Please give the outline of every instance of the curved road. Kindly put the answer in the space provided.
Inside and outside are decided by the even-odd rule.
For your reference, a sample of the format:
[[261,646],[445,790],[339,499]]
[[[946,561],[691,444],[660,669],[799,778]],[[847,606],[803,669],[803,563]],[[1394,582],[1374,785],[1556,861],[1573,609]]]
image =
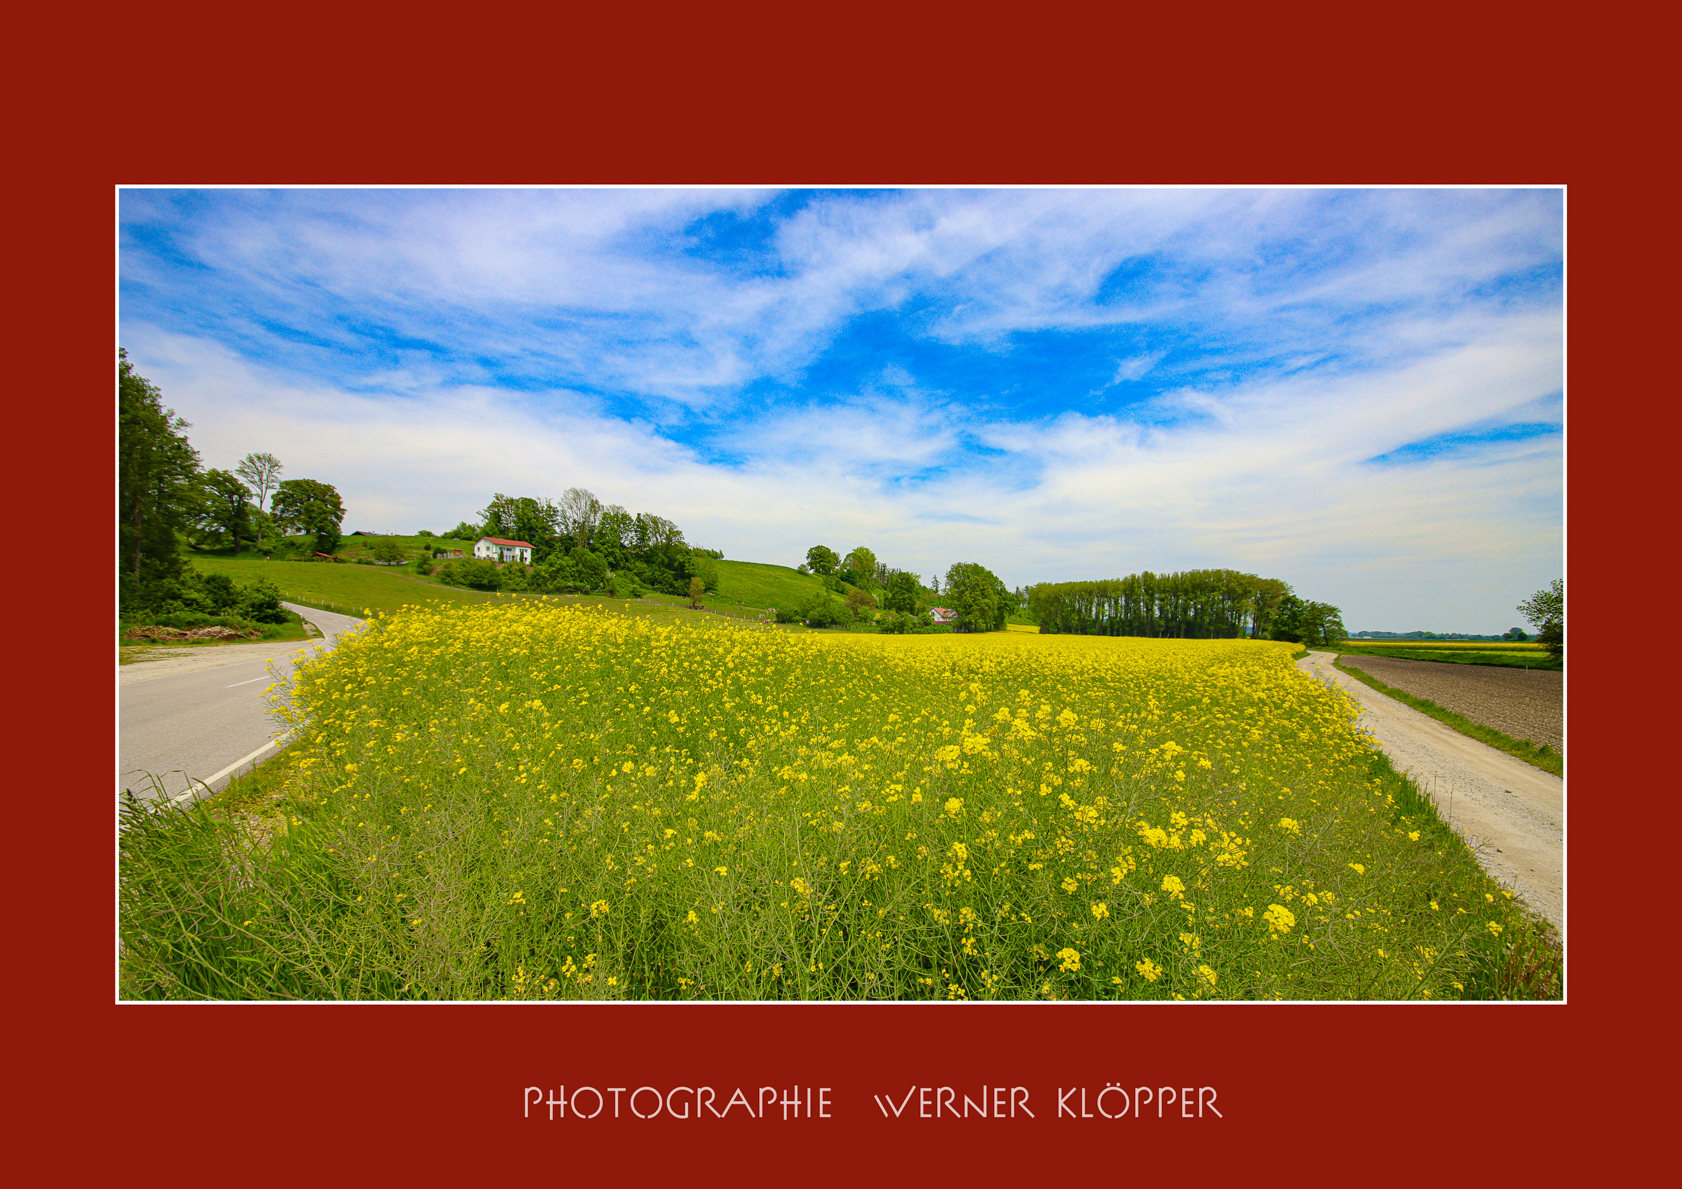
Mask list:
[[290,673],[294,657],[330,650],[341,633],[355,630],[364,620],[284,602],[322,633],[322,638],[279,644],[231,645],[185,650],[166,659],[135,662],[119,668],[119,727],[118,788],[148,799],[160,795],[150,776],[156,776],[166,796],[185,800],[201,781],[217,792],[239,771],[274,754],[274,748],[252,756],[276,738],[276,726],[262,693],[276,680]]
[[1299,669],[1353,696],[1363,708],[1357,726],[1368,730],[1395,766],[1431,795],[1441,817],[1468,841],[1485,870],[1502,885],[1510,888],[1555,926],[1563,940],[1565,932],[1564,857],[1564,783],[1561,779],[1458,732],[1332,668],[1335,653],[1313,652],[1298,663]]

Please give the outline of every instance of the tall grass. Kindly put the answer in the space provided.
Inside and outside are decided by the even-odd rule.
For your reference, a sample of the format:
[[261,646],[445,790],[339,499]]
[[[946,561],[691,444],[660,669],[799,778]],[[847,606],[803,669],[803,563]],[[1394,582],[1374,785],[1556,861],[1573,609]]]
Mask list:
[[1502,975],[1519,949],[1558,955],[1545,929],[1493,884],[1424,800],[1353,728],[1350,702],[1293,670],[1289,644],[992,635],[907,637],[787,635],[707,617],[661,622],[570,606],[443,608],[382,619],[298,671],[280,699],[283,718],[307,726],[280,799],[257,811],[137,807],[122,839],[123,994],[133,997],[899,999],[936,998],[1414,998],[1558,994],[1557,963],[1523,981]]

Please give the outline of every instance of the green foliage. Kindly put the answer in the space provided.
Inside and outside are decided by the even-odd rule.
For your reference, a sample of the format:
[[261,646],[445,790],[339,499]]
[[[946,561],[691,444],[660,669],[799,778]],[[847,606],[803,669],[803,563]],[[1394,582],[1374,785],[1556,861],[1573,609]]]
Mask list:
[[[1256,638],[1299,639],[1295,626],[1287,627],[1284,635],[1275,635],[1284,601],[1292,597],[1287,583],[1222,568],[1161,574],[1148,571],[1113,580],[1037,584],[1027,591],[1027,620],[1038,623],[1046,634],[1085,634],[1179,638],[1237,638],[1248,634]],[[1288,614],[1293,626],[1301,616],[1301,601]]]
[[131,575],[121,574],[119,584],[119,620],[126,623],[162,623],[166,626],[205,626],[201,624],[174,624],[158,617],[173,615],[232,616],[262,624],[280,624],[289,622],[295,617],[280,605],[281,595],[272,582],[260,578],[246,585],[237,585],[229,575],[186,569],[177,576],[136,582]]
[[810,547],[806,555],[806,564],[811,573],[822,576],[831,575],[835,573],[840,563],[840,557],[833,550],[821,545]]
[[163,405],[160,390],[133,371],[125,350],[119,349],[118,550],[119,568],[135,581],[144,582],[177,575],[183,570],[176,531],[188,528],[190,512],[196,501],[194,481],[201,461],[183,432],[190,424]]
[[195,549],[220,548],[230,544],[235,554],[241,550],[243,542],[255,536],[251,521],[250,492],[236,476],[224,470],[212,469],[200,474],[193,494],[188,516],[189,540]]
[[844,600],[844,605],[846,609],[855,620],[863,618],[865,612],[877,606],[877,601],[874,596],[867,591],[859,588],[855,588],[848,592]]
[[1558,658],[1563,658],[1564,602],[1563,578],[1553,580],[1549,587],[1535,594],[1516,607],[1537,630],[1537,640],[1547,648],[1550,654]]
[[337,549],[341,538],[341,526],[345,513],[341,497],[332,485],[310,479],[283,480],[277,486],[271,509],[275,520],[285,531],[310,533],[315,537],[314,547],[317,552],[332,553]]
[[689,602],[692,607],[698,607],[702,606],[706,588],[701,576],[691,577],[688,593]]
[[889,575],[885,584],[882,605],[888,610],[905,613],[910,613],[916,610],[920,593],[918,581],[915,575],[905,571],[895,571]]
[[432,573],[434,569],[433,562],[429,556],[422,556],[415,564],[415,572],[420,575],[428,575]]
[[367,550],[368,554],[376,561],[388,563],[395,563],[404,561],[407,557],[407,552],[401,544],[394,538],[378,538]]
[[999,578],[979,563],[956,563],[949,568],[945,579],[946,599],[959,616],[952,626],[958,631],[969,632],[1003,630],[1011,594]]
[[821,591],[814,594],[800,609],[800,620],[811,628],[836,627],[850,617],[840,602],[832,597],[826,592]]
[[837,571],[840,577],[851,585],[862,587],[870,587],[876,585],[878,562],[873,552],[861,544],[849,552]]

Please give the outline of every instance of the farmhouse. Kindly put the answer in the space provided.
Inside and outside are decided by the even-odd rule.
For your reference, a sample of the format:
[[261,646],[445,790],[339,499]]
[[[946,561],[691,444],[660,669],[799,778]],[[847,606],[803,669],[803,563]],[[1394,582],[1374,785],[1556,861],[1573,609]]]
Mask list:
[[474,546],[474,558],[504,562],[515,561],[530,565],[533,546],[528,542],[490,537],[486,536],[478,539]]
[[929,610],[934,624],[946,624],[953,623],[958,618],[958,614],[955,610],[943,607],[934,607]]

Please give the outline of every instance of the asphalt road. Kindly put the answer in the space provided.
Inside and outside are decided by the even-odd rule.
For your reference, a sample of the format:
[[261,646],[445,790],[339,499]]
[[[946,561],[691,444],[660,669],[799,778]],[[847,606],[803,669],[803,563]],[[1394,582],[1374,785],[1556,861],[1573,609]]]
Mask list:
[[[265,657],[242,645],[227,646],[228,663],[216,664],[218,649],[192,649],[189,672],[168,661],[141,662],[123,667],[119,695],[118,790],[130,789],[140,797],[173,796],[188,792],[190,782],[209,781],[212,792],[224,787],[237,771],[224,771],[274,739],[280,730],[263,695],[272,682],[290,673],[294,656],[332,648],[338,636],[365,622],[359,618],[284,603],[323,633],[322,638],[254,651],[273,655],[272,665],[265,670]],[[159,676],[148,675],[145,665],[159,665]],[[276,753],[271,748],[257,762]]]

